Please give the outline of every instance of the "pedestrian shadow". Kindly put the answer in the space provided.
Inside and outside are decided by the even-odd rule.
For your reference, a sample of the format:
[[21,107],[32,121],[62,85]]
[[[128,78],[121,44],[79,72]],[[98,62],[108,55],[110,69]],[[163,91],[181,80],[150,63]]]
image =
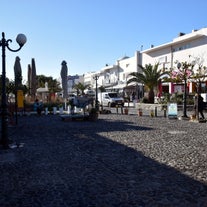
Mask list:
[[37,119],[37,122],[30,123],[27,117],[27,121],[22,131],[18,131],[15,135],[25,143],[24,148],[12,152],[17,155],[17,160],[12,163],[0,163],[0,169],[2,173],[0,177],[0,182],[4,183],[9,171],[10,185],[6,188],[1,184],[0,189],[3,196],[0,199],[0,206],[4,206],[5,199],[8,192],[12,199],[7,202],[16,206],[24,206],[29,203],[41,203],[41,206],[79,206],[122,207],[151,207],[155,206],[190,207],[198,206],[203,207],[207,206],[207,185],[192,178],[173,168],[146,156],[143,152],[128,146],[120,141],[124,140],[124,135],[130,136],[127,139],[136,139],[136,133],[144,133],[152,132],[156,128],[142,126],[131,121],[121,120],[102,119],[95,122],[61,122],[56,118],[51,119],[47,118]]

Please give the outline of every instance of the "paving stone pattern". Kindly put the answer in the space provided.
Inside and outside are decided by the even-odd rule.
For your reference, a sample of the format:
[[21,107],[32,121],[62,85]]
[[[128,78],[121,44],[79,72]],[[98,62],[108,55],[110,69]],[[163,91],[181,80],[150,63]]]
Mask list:
[[9,137],[16,142],[24,143],[24,147],[6,150],[0,149],[0,207],[207,207],[207,123],[194,123],[187,121],[173,120],[162,117],[156,117],[152,118],[148,116],[139,117],[135,115],[107,114],[99,116],[99,120],[95,122],[85,121],[62,121],[58,115],[18,117],[18,126],[9,128]]

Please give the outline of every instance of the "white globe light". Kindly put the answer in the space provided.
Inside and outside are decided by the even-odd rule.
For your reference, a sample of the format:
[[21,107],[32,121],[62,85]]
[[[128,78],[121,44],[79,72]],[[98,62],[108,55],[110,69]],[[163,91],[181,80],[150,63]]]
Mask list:
[[25,35],[23,34],[18,34],[16,40],[17,42],[21,47],[26,43],[27,39]]

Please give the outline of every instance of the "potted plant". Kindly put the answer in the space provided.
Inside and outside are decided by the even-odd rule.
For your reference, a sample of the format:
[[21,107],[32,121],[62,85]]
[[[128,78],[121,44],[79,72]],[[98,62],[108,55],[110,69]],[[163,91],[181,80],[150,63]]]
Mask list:
[[59,107],[59,114],[63,114],[63,104],[59,104],[58,109]]
[[56,114],[57,112],[57,104],[53,102],[49,104],[51,105],[48,106],[48,110],[49,110],[51,114]]
[[46,106],[48,109],[48,113],[51,114],[52,114],[53,108],[51,103]]
[[51,104],[49,103],[44,103],[43,107],[45,111],[45,115],[47,115],[52,111]]
[[141,116],[142,116],[142,108],[139,108],[138,111],[138,115]]
[[48,107],[45,107],[45,115],[48,115]]
[[124,114],[127,115],[128,115],[128,112],[129,110],[126,106],[124,109]]
[[55,106],[53,106],[53,114],[56,114],[57,112],[57,107]]
[[91,108],[89,112],[89,120],[94,121],[98,119],[98,110],[95,108]]
[[68,105],[69,109],[69,113],[74,114],[74,111],[75,107],[73,99],[72,99],[70,100],[69,101]]
[[150,112],[150,116],[153,117],[154,117],[154,111],[152,109]]

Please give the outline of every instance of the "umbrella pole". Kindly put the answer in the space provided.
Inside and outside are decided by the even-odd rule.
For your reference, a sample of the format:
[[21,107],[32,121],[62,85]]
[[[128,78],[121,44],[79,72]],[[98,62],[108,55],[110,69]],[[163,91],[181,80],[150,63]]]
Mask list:
[[67,101],[65,97],[65,109],[67,112]]
[[17,111],[17,89],[15,92],[15,113],[16,125],[18,124],[18,120]]

